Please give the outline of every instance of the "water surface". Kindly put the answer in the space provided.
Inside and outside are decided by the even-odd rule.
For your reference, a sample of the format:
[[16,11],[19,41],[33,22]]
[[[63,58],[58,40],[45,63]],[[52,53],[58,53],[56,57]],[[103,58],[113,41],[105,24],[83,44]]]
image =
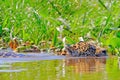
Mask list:
[[74,58],[72,57],[70,58],[62,56],[45,55],[37,55],[37,53],[34,57],[20,58],[0,58],[0,80],[120,80],[120,76],[119,78],[120,72],[119,62],[118,59],[115,57],[111,57],[105,58],[107,57],[99,58],[91,58],[93,57],[85,58]]

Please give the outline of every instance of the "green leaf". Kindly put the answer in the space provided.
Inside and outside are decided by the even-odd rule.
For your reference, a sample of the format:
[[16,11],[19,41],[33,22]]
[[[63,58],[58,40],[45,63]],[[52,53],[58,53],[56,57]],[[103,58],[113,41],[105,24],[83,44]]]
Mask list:
[[109,45],[114,46],[112,47],[116,48],[120,47],[120,38],[114,37],[112,38],[110,38],[108,42],[109,42]]
[[58,40],[57,39],[58,35],[58,31],[56,29],[54,32],[54,36],[52,42],[52,46],[56,46],[56,44]]
[[119,30],[116,34],[117,37],[120,38],[120,32]]
[[107,26],[111,19],[111,14],[109,14],[106,20],[105,27]]
[[6,18],[5,19],[2,26],[5,27],[8,23],[8,17]]
[[98,0],[101,5],[106,9],[108,10],[108,9],[105,5],[101,0]]
[[84,26],[86,19],[86,14],[88,13],[84,13],[84,15],[82,23]]
[[75,44],[75,41],[71,38],[67,36],[66,35],[66,40],[71,44]]
[[0,24],[0,38],[2,35],[2,26]]
[[38,25],[41,25],[41,17],[34,9],[33,12],[35,18]]

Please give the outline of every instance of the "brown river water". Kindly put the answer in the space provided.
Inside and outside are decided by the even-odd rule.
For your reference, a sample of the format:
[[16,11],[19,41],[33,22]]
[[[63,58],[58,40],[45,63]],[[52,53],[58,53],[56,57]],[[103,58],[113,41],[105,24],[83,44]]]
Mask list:
[[52,55],[45,53],[47,54],[29,54],[27,55],[32,55],[32,57],[18,58],[0,58],[0,80],[120,80],[120,65],[119,61],[117,57],[102,57],[98,58],[90,57],[72,57],[58,56]]

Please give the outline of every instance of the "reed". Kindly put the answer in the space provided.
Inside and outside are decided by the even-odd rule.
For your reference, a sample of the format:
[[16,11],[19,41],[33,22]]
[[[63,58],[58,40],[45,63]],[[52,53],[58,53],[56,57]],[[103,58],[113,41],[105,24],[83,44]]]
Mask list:
[[[86,36],[88,32],[90,35],[89,37],[101,43],[102,46],[106,46],[108,49],[110,46],[114,47],[113,50],[115,54],[116,52],[116,48],[118,53],[120,49],[120,45],[116,45],[120,39],[119,33],[120,29],[119,19],[120,13],[119,7],[120,1],[118,0],[110,1],[112,0],[104,0],[106,1],[100,0],[90,0],[92,1],[86,0],[48,0],[36,0],[38,1],[30,0],[0,0],[0,26],[1,24],[0,30],[0,34],[3,39],[7,44],[10,40],[10,33],[12,28],[14,28],[12,31],[12,37],[18,37],[16,38],[21,39],[24,41],[29,41],[33,42],[37,45],[42,41],[48,41],[52,40],[52,44],[56,46],[58,46],[61,41],[61,40],[57,39],[60,34],[63,36],[61,37],[67,37],[66,41],[70,44],[77,42],[79,37],[83,37],[86,41],[89,38],[87,37]],[[60,25],[64,25],[63,29],[62,34],[58,32],[56,31],[56,27],[62,26]],[[112,38],[113,38],[118,41],[113,42]],[[114,32],[114,34],[111,33]],[[110,42],[110,43],[107,42],[111,41]]]

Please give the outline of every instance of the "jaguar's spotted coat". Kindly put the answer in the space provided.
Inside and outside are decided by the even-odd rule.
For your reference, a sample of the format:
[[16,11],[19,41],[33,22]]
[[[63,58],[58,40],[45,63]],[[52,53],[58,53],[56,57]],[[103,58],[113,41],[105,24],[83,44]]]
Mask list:
[[76,57],[83,56],[83,57],[86,56],[97,56],[98,57],[103,56],[107,56],[106,50],[105,49],[98,46],[92,43],[83,41],[81,41],[73,45],[67,46],[65,48],[66,54],[73,56],[78,56]]

